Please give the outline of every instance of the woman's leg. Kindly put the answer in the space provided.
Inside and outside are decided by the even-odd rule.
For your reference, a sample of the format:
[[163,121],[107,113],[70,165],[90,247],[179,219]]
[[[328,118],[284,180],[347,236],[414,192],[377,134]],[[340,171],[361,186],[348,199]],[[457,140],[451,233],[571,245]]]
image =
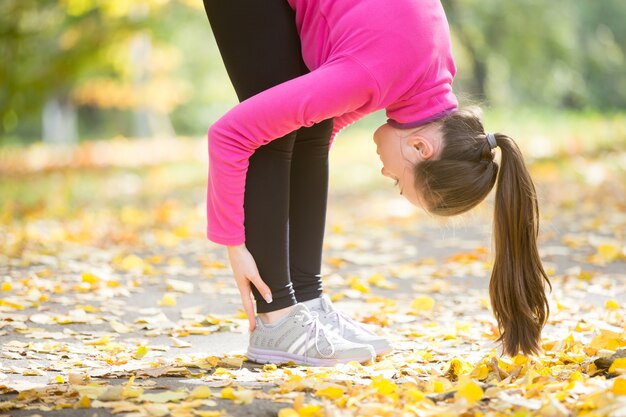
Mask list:
[[329,119],[310,127],[297,130],[292,159],[290,187],[289,230],[290,264],[291,279],[297,300],[301,302],[317,298],[322,294],[321,264],[327,202],[328,184],[328,161],[329,141],[333,126],[333,120]]
[[[294,12],[285,0],[260,1],[256,0],[204,0],[205,9],[228,73],[239,99],[243,100],[262,91],[306,73],[307,69],[302,61],[299,36],[296,29]],[[256,262],[261,277],[272,291],[273,302],[268,305],[253,285],[252,291],[256,301],[257,313],[263,313],[277,310],[297,304],[289,273],[288,223],[289,209],[289,183],[292,151],[296,133],[294,132],[257,149],[250,159],[246,180],[244,203],[246,245]]]
[[301,58],[300,40],[295,25],[295,15],[286,0],[270,0],[266,1],[250,0],[203,0],[206,12],[226,69],[240,101],[244,100],[267,89],[309,72]]

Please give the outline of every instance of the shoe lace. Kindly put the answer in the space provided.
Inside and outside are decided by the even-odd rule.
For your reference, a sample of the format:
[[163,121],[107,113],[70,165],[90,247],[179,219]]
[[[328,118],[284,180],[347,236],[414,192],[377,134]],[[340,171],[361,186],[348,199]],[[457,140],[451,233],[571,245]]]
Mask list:
[[[331,340],[331,336],[324,327],[321,323],[318,318],[318,313],[314,312],[310,312],[310,317],[302,323],[307,329],[307,335],[305,343],[307,347],[311,336],[314,335],[315,339],[315,346],[318,353],[323,357],[327,358],[333,356],[335,352],[335,346]],[[331,351],[329,354],[325,354],[321,351],[318,343],[320,334],[324,336],[326,340],[329,344]],[[308,358],[308,349],[304,354],[305,360],[309,359]]]
[[358,328],[366,333],[370,335],[377,335],[375,333],[361,323],[353,320],[346,314],[336,309],[331,310],[326,312],[327,316],[333,320],[338,322],[339,331],[339,335],[343,335],[346,324],[348,324]]

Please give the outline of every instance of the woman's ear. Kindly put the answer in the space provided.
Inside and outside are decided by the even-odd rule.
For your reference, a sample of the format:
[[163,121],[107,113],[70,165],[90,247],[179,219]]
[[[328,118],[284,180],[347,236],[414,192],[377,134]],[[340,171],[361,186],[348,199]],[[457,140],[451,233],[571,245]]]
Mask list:
[[410,146],[415,149],[418,155],[421,160],[427,160],[432,158],[436,154],[438,149],[435,145],[432,140],[420,135],[414,135],[407,139]]

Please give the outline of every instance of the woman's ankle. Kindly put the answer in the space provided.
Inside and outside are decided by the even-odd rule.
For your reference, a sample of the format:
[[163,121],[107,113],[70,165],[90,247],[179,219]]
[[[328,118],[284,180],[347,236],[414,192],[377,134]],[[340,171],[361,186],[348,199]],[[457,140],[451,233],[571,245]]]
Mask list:
[[258,316],[264,324],[273,324],[279,321],[283,318],[288,315],[291,310],[294,306],[293,305],[281,309],[264,313],[257,313]]

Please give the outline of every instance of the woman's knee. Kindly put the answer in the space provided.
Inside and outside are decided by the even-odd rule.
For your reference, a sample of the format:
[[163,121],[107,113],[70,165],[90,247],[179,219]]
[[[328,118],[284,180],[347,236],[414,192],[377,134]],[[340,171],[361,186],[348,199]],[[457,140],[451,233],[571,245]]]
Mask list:
[[255,153],[259,152],[269,154],[278,154],[282,156],[287,156],[291,157],[292,151],[293,153],[294,143],[296,139],[296,132],[292,132],[284,136],[273,140],[262,146],[255,151]]
[[305,145],[316,146],[321,145],[328,147],[333,127],[333,118],[324,120],[309,127],[301,127],[296,133],[296,146],[301,145]]

